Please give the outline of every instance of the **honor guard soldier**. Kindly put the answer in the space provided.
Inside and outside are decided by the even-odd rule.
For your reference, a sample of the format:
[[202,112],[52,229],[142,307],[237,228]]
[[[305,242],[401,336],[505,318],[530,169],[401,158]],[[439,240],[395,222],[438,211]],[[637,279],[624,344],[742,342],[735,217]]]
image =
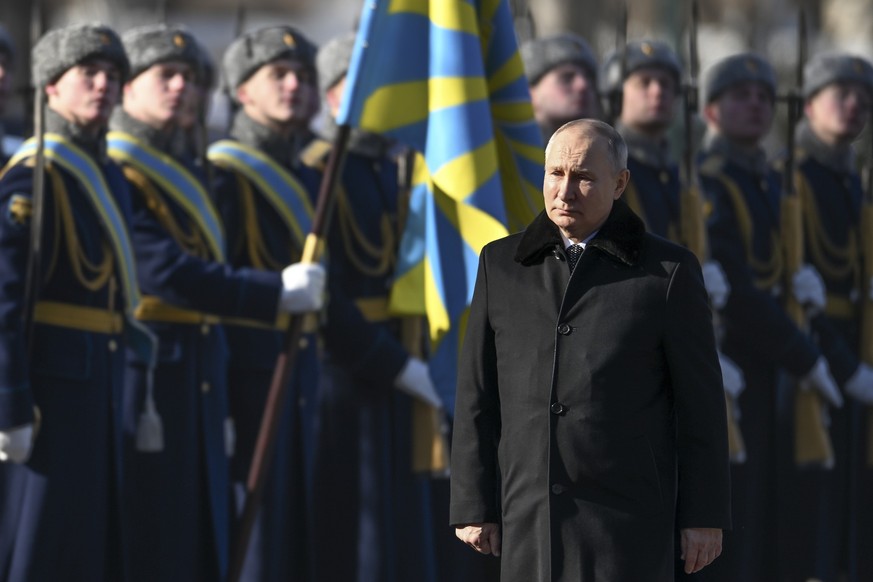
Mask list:
[[[125,504],[130,525],[131,580],[220,580],[227,574],[230,514],[228,453],[233,449],[232,424],[228,422],[227,371],[227,344],[218,316],[257,320],[266,325],[274,325],[281,312],[319,309],[324,275],[319,266],[295,264],[279,272],[232,268],[227,263],[224,230],[201,176],[190,159],[176,159],[169,153],[177,133],[180,113],[197,74],[201,58],[193,37],[183,29],[152,25],[128,31],[122,38],[131,61],[131,77],[124,87],[123,110],[116,111],[109,136],[109,154],[121,164],[132,191],[133,221],[132,237],[138,263],[139,284],[145,296],[136,316],[156,331],[162,344],[154,377],[154,400],[163,417],[165,446],[158,452],[140,452],[128,441]],[[130,359],[125,398],[126,423],[142,409],[147,376],[139,361]]]
[[208,145],[208,129],[206,125],[206,119],[208,114],[210,97],[216,83],[216,76],[215,65],[207,49],[198,42],[197,47],[200,59],[195,78],[191,90],[186,92],[186,101],[179,118],[179,128],[183,138],[175,140],[174,155],[178,157],[193,157],[197,166],[203,166],[206,162],[206,149]]
[[676,242],[681,242],[679,206],[680,202],[680,181],[678,164],[671,157],[667,134],[674,117],[676,100],[680,90],[681,65],[674,51],[662,41],[630,41],[623,52],[615,52],[606,61],[601,76],[603,92],[609,95],[621,94],[620,111],[611,113],[616,120],[615,126],[627,143],[629,152],[628,165],[631,175],[631,181],[622,197],[634,212],[644,220],[647,230]]
[[[743,371],[747,388],[739,395],[740,427],[746,444],[747,462],[732,466],[733,531],[726,533],[723,557],[697,577],[707,580],[775,580],[774,568],[776,485],[776,401],[778,369],[784,370],[824,396],[831,404],[840,405],[840,396],[820,351],[789,317],[780,302],[780,294],[792,293],[802,305],[823,301],[823,289],[814,270],[807,267],[787,278],[779,238],[781,189],[779,175],[768,164],[760,144],[772,124],[777,79],[771,65],[757,54],[738,54],[715,63],[705,72],[702,88],[703,113],[707,128],[699,170],[701,183],[713,207],[709,233],[712,257],[724,267],[731,291],[722,313],[724,330],[722,349]],[[790,289],[782,289],[782,281],[791,281]]]
[[12,70],[14,62],[15,52],[13,40],[6,29],[0,24],[0,169],[4,166],[6,162],[21,144],[21,140],[5,135],[2,119],[8,98],[12,90]]
[[548,141],[554,131],[568,121],[581,118],[599,118],[601,113],[597,92],[597,60],[590,46],[582,37],[571,33],[526,41],[521,45],[520,51],[529,85],[535,118],[542,131],[544,143]]
[[[224,175],[217,179],[233,186],[220,189],[216,203],[225,225],[229,264],[240,269],[277,270],[300,258],[306,236],[311,230],[314,194],[321,178],[318,172],[301,164],[298,157],[300,140],[306,140],[318,97],[315,63],[316,46],[291,26],[277,26],[243,34],[228,47],[223,58],[223,73],[229,95],[239,105],[228,140],[217,141],[209,148],[209,159]],[[311,517],[309,482],[318,371],[317,344],[312,319],[295,361],[294,375],[276,441],[277,445],[255,534],[250,543],[242,578],[248,581],[312,580],[309,559]],[[231,467],[235,490],[242,492],[248,475],[276,360],[282,348],[287,321],[275,328],[245,320],[225,320],[230,353],[229,368],[230,410],[237,430],[237,448]]]
[[[399,238],[398,211],[398,167],[389,154],[390,143],[378,135],[352,132],[328,243],[328,272],[329,298],[324,336],[325,350],[320,386],[319,436],[313,489],[317,514],[337,518],[316,520],[314,533],[315,573],[318,580],[389,582],[432,579],[433,560],[428,521],[430,512],[427,476],[413,474],[411,467],[411,399],[399,390],[437,406],[440,402],[423,361],[411,356],[399,340],[399,321],[388,314],[388,299]],[[331,116],[324,134],[332,138],[355,36],[349,35],[335,39],[320,49],[317,58],[319,82]],[[316,140],[304,153],[304,161],[322,168],[331,144]],[[336,558],[336,547],[349,554],[343,559]]]
[[786,564],[783,579],[808,579],[861,581],[873,579],[873,505],[869,493],[873,484],[873,470],[868,463],[867,410],[873,402],[873,369],[860,358],[862,307],[869,298],[870,281],[865,281],[861,222],[863,193],[852,144],[860,135],[869,119],[873,97],[873,68],[866,59],[846,54],[825,52],[812,58],[805,66],[803,91],[805,119],[797,127],[797,190],[802,204],[806,257],[823,277],[827,294],[823,314],[812,319],[811,324],[836,379],[849,397],[845,408],[832,412],[829,430],[834,445],[835,467],[829,471],[807,471],[797,475],[798,490],[804,484],[804,495],[798,500],[806,509],[790,518],[787,555],[797,556]]
[[[695,204],[690,210],[680,208],[688,199],[683,197],[678,163],[671,156],[667,133],[674,118],[676,101],[681,88],[682,67],[676,54],[666,43],[654,40],[630,41],[622,52],[617,51],[608,57],[601,72],[602,92],[608,96],[608,102],[618,104],[617,111],[610,111],[610,117],[616,119],[616,128],[628,146],[628,165],[630,180],[622,197],[633,211],[643,220],[648,231],[677,243],[687,245],[693,236],[683,230],[689,225],[683,222],[683,211],[695,212],[699,205]],[[729,292],[729,286],[722,268],[717,262],[700,256],[705,285],[713,308],[719,310],[725,306]],[[725,391],[735,395],[743,389],[742,372],[730,359],[719,353]],[[695,213],[696,226],[703,230],[705,218],[701,209]],[[684,188],[695,188],[694,184],[684,184]]]
[[[139,299],[133,254],[128,230],[131,214],[129,191],[120,169],[106,157],[105,131],[128,70],[128,61],[117,33],[102,25],[78,25],[47,32],[34,46],[31,59],[34,86],[45,93],[44,147],[40,150],[36,137],[26,142],[10,161],[0,180],[0,327],[0,479],[0,581],[29,582],[64,580],[114,581],[125,579],[119,501],[121,493],[121,404],[125,363],[124,338],[138,346],[137,356],[150,363],[155,350],[152,334],[134,321],[133,312]],[[42,195],[42,219],[35,217],[33,199]],[[43,188],[34,173],[44,165]],[[31,247],[32,227],[41,243]],[[29,268],[40,275],[28,278]]]

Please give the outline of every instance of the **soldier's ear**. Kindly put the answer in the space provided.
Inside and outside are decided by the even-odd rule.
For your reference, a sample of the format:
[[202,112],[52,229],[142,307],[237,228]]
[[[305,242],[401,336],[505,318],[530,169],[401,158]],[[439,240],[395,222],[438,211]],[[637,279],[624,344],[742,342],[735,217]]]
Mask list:
[[720,120],[719,110],[716,101],[713,101],[704,106],[702,113],[704,119],[707,123],[718,124]]
[[247,83],[244,83],[238,86],[235,92],[236,99],[238,103],[242,104],[246,104],[248,97],[247,93],[245,89]]

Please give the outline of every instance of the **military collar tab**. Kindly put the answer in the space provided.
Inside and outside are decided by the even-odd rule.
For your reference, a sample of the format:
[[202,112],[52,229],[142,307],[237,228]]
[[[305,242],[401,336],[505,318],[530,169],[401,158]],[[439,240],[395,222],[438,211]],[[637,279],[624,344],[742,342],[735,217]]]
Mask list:
[[[615,203],[609,216],[597,235],[587,244],[586,248],[596,248],[619,261],[631,266],[639,262],[645,230],[642,220],[634,214],[623,200],[619,199]],[[544,210],[535,219],[524,232],[517,248],[515,256],[516,261],[526,266],[536,263],[543,256],[550,253],[557,247],[563,247],[563,241],[556,225],[549,218]]]

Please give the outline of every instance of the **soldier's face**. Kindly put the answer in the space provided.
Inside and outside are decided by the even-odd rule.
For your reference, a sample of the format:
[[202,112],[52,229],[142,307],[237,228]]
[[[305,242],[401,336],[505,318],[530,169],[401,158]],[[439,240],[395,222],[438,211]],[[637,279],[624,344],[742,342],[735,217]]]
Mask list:
[[0,52],[0,114],[2,114],[5,108],[6,101],[11,90],[12,85],[11,66],[10,56],[5,53]]
[[715,126],[716,130],[729,139],[745,145],[756,145],[763,139],[769,130],[773,119],[773,98],[766,86],[760,83],[750,81],[737,84],[729,88],[715,101],[706,106],[704,114],[708,123]]
[[622,122],[630,127],[647,132],[656,131],[664,131],[672,121],[674,114],[674,107],[677,94],[677,88],[674,76],[667,70],[661,67],[643,67],[630,74],[623,85],[623,98],[621,118]]
[[865,86],[856,82],[843,82],[828,85],[810,98],[805,107],[805,112],[814,133],[822,140],[832,145],[839,143],[849,143],[858,137],[869,119],[871,107],[871,93]]
[[195,77],[192,67],[187,63],[179,61],[170,61],[153,65],[141,73],[125,85],[123,107],[128,114],[154,128],[161,129],[179,122],[190,93],[194,91]]
[[53,83],[46,86],[46,93],[48,97],[48,106],[64,118],[83,128],[95,130],[106,126],[119,97],[121,84],[121,76],[116,66],[108,60],[95,59],[69,68]]
[[577,63],[566,63],[550,70],[535,85],[530,88],[532,103],[537,121],[541,124],[561,125],[571,120],[583,118],[598,118],[600,113],[594,81],[586,69]]
[[576,242],[585,238],[601,226],[608,216],[615,200],[621,196],[627,184],[629,173],[626,169],[616,170],[608,155],[606,142],[594,133],[584,128],[572,127],[553,137],[546,153],[544,184],[543,188],[545,207],[549,217],[567,237]]
[[318,110],[318,98],[313,71],[297,59],[278,59],[261,67],[245,82],[238,88],[237,95],[246,113],[257,122],[270,127],[307,126]]

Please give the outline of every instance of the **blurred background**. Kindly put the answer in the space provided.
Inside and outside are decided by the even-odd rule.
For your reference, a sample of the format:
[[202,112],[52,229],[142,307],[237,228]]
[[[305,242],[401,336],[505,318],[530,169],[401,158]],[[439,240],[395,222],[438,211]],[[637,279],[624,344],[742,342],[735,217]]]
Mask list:
[[[27,134],[28,53],[34,37],[51,28],[82,21],[101,21],[121,32],[137,25],[164,21],[188,26],[219,63],[223,50],[238,32],[278,23],[291,23],[320,45],[335,35],[354,28],[363,0],[97,0],[43,0],[29,3],[4,0],[0,5],[0,21],[12,34],[19,49],[16,59],[15,96],[6,111],[8,131]],[[797,58],[797,21],[801,8],[807,18],[809,54],[832,49],[845,50],[873,59],[873,0],[700,0],[698,40],[701,68],[724,56],[745,50],[755,50],[770,59],[780,74],[782,92],[793,88]],[[508,0],[515,16],[518,40],[568,31],[579,33],[587,39],[602,58],[616,47],[623,3],[600,0]],[[628,0],[627,38],[659,38],[671,43],[683,59],[687,59],[690,0]],[[214,132],[226,127],[229,108],[225,97],[216,89],[208,122]],[[784,142],[784,107],[780,107],[778,117],[767,143],[768,150],[775,156]],[[865,157],[870,151],[868,129],[859,140],[858,154]]]

